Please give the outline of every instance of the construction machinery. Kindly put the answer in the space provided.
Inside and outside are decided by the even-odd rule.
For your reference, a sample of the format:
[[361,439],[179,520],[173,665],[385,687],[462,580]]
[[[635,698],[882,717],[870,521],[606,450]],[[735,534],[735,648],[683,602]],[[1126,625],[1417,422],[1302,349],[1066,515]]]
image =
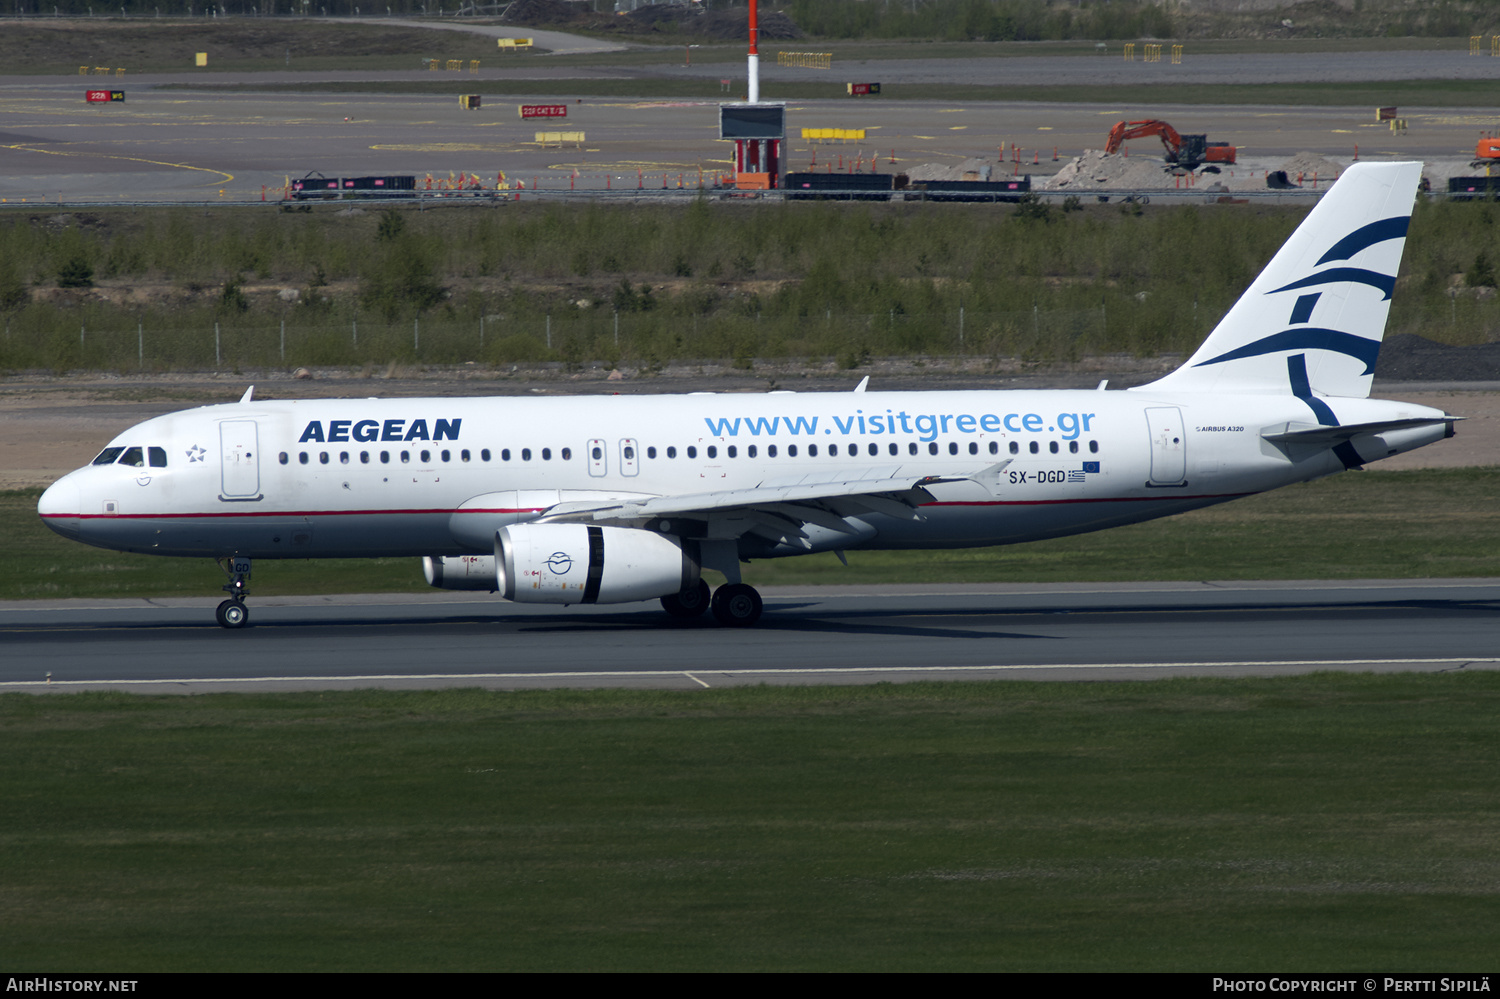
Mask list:
[[1166,149],[1165,159],[1168,164],[1191,171],[1204,164],[1234,164],[1236,160],[1236,147],[1226,142],[1209,142],[1205,134],[1180,134],[1168,123],[1158,120],[1129,121],[1115,123],[1108,136],[1105,151],[1111,154],[1117,153],[1126,140],[1143,136],[1158,136]]
[[1485,168],[1487,172],[1492,167],[1500,164],[1500,138],[1485,136],[1478,141],[1475,152],[1475,157],[1471,164],[1473,168]]

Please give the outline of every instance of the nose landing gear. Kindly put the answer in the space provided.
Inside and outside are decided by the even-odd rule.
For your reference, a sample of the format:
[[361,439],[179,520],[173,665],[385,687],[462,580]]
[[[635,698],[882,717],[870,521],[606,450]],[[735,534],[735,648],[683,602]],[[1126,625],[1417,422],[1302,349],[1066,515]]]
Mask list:
[[216,560],[229,578],[229,582],[221,588],[230,594],[230,598],[222,602],[216,609],[216,620],[221,627],[228,629],[242,628],[248,624],[249,618],[248,609],[244,601],[249,594],[246,586],[251,570],[251,561],[247,558],[232,557],[228,559]]

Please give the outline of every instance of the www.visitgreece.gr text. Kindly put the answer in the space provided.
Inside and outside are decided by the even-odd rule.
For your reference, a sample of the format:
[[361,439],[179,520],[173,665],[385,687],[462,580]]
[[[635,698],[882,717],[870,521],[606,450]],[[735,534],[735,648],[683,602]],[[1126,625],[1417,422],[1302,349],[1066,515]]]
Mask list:
[[[846,417],[832,416],[823,425],[823,435],[858,436],[898,435],[915,436],[927,443],[942,435],[1009,432],[1016,433],[1056,433],[1064,440],[1072,440],[1091,430],[1096,414],[1064,412],[1049,419],[1035,413],[981,414],[914,414],[888,409],[883,413],[865,414],[861,409]],[[820,416],[775,416],[771,417],[704,417],[710,435],[715,437],[812,436],[818,435]]]

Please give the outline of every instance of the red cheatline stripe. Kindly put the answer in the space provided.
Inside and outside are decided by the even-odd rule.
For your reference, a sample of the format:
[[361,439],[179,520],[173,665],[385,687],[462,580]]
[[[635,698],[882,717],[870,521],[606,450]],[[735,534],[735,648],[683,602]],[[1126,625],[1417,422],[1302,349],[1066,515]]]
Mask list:
[[488,509],[432,509],[280,511],[246,510],[203,512],[124,514],[38,514],[44,519],[100,519],[113,520],[136,519],[184,519],[270,517],[303,517],[413,515],[494,514],[537,513],[546,508]]
[[[98,519],[115,520],[138,519],[173,519],[370,516],[539,513],[547,508],[425,509],[286,511],[225,511],[186,513],[108,514],[39,514],[44,519]],[[1209,499],[1230,499],[1253,495],[1253,491],[1236,493],[1179,495],[1166,494],[1134,497],[1111,497],[1023,500],[967,501],[944,501],[922,504],[922,507],[983,507],[1038,506],[1098,503],[1175,501]]]
[[937,501],[921,505],[925,508],[935,506],[946,507],[950,506],[969,507],[1054,505],[1097,503],[1132,502],[1147,502],[1171,500],[1226,499],[1238,498],[1253,495],[1252,491],[1224,494],[1208,494],[1176,495],[1166,494],[1135,497],[1105,497],[1037,500],[958,501]]

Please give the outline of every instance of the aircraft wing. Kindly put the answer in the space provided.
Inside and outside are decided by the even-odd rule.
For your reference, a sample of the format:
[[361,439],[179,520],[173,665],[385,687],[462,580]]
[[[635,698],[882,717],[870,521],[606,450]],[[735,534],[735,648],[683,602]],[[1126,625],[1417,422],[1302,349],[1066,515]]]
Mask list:
[[918,507],[935,499],[927,487],[947,482],[974,481],[994,492],[1001,471],[1010,463],[1009,459],[963,475],[924,475],[907,465],[871,469],[857,477],[832,479],[806,476],[798,480],[773,479],[749,488],[612,501],[563,502],[545,510],[537,522],[571,522],[588,521],[634,527],[651,520],[672,517],[709,523],[711,535],[723,536],[753,533],[772,540],[806,540],[803,525],[812,525],[855,536],[863,532],[845,519],[874,514],[921,521],[925,519]]

